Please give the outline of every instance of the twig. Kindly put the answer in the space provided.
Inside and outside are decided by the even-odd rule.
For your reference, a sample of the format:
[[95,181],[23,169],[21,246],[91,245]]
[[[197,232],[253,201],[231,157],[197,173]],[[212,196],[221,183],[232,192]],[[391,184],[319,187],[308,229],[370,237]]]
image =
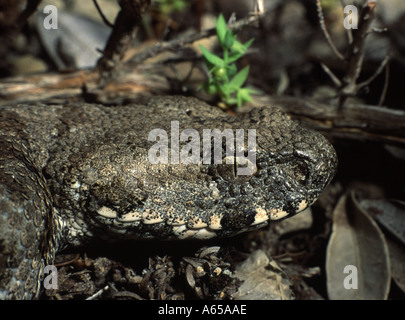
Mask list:
[[389,63],[387,63],[385,70],[385,80],[383,90],[381,94],[381,95],[378,106],[382,106],[385,100],[388,88],[389,81],[389,77],[390,71]]
[[374,17],[374,10],[376,6],[376,0],[366,0],[360,12],[358,29],[354,35],[353,41],[350,45],[348,51],[348,63],[345,75],[342,81],[342,86],[340,89],[340,100],[339,105],[342,106],[348,96],[352,96],[356,94],[358,89],[356,82],[360,74],[364,57],[364,46],[367,34]]
[[123,297],[127,298],[131,298],[135,300],[144,300],[141,296],[133,292],[127,291],[121,291],[117,292],[114,292],[113,295],[114,299],[116,297],[123,298]]
[[356,91],[357,91],[364,87],[368,85],[383,71],[389,60],[390,56],[389,51],[385,56],[384,60],[382,61],[380,65],[374,73],[370,78],[356,85]]
[[337,87],[340,87],[342,83],[341,82],[334,74],[330,69],[328,66],[321,62],[321,66],[323,69],[334,83]]
[[105,16],[100,7],[97,1],[98,0],[93,0],[93,3],[97,10],[104,23],[108,26],[112,28],[115,26],[109,22],[111,21],[108,21],[108,20]]
[[[30,16],[36,11],[41,1],[42,0],[27,0],[25,7],[20,13],[16,19],[8,22],[4,21],[5,22],[1,31],[0,38],[0,54],[2,59],[5,60],[5,50],[9,49],[15,41],[18,35],[22,30]],[[18,10],[20,7],[19,2],[15,1],[10,8],[12,10]],[[2,18],[7,15],[7,11],[2,11],[3,7],[0,11],[0,15]],[[5,2],[0,2],[3,3],[12,3],[10,0]]]
[[78,252],[74,257],[66,261],[61,262],[59,263],[55,263],[55,266],[58,267],[64,266],[72,263],[76,261],[80,258],[80,254]]
[[98,291],[96,293],[91,296],[85,299],[88,300],[94,300],[100,296],[105,292],[103,291],[107,291],[109,288],[108,284],[107,286],[106,286]]
[[[361,71],[364,58],[364,48],[367,35],[374,31],[374,29],[369,29],[374,18],[376,4],[376,0],[365,0],[359,16],[359,26],[355,33],[350,33],[349,40],[349,45],[347,57],[343,57],[343,60],[347,61],[347,65],[345,75],[342,80],[339,80],[327,66],[322,63],[320,64],[324,70],[339,89],[339,107],[341,108],[349,96],[354,96],[358,93],[360,89],[368,85],[383,71],[389,60],[390,53],[387,53],[384,59],[373,75],[363,82],[356,84]],[[321,27],[332,49],[336,47],[331,42],[330,37],[327,33],[323,18],[322,10],[320,0],[317,0],[318,13]],[[384,87],[382,95],[385,96],[387,88]],[[344,0],[340,0],[343,7],[345,5]],[[383,29],[379,30],[379,32],[386,31]],[[383,97],[381,97],[380,102],[382,101]]]
[[22,29],[26,22],[29,17],[36,11],[39,4],[40,4],[41,0],[28,0],[25,8],[21,13],[18,18],[16,23],[17,25],[17,30],[19,31]]
[[316,3],[318,14],[320,25],[320,26],[329,45],[338,58],[343,61],[345,58],[343,54],[341,54],[332,41],[328,31],[327,30],[324,19],[323,11],[322,10],[322,6],[320,0],[317,0]]
[[371,28],[373,29],[369,32],[380,33],[387,32],[388,30],[388,28],[386,27],[382,27],[384,28]]

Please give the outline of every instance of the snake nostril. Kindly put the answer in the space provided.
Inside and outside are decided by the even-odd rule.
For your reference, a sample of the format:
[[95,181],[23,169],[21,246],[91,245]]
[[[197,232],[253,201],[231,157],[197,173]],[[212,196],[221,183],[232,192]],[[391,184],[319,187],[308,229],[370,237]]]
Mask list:
[[308,169],[304,162],[299,162],[295,164],[294,164],[292,168],[292,170],[294,177],[299,184],[303,186],[307,185],[307,183],[309,176]]

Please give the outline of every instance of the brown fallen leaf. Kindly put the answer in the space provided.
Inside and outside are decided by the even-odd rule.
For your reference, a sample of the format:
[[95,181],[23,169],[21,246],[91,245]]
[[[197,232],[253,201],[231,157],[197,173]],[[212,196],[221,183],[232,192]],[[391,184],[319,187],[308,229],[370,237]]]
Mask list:
[[392,278],[400,289],[405,293],[405,264],[403,263],[405,260],[405,202],[397,200],[382,199],[378,200],[362,200],[360,203],[361,207],[365,209],[384,229],[384,230],[394,237],[387,237],[387,241],[390,253],[391,269]]
[[360,206],[369,213],[372,217],[405,245],[405,202],[394,200],[382,199],[380,200],[364,200],[360,202]]
[[351,194],[342,196],[337,205],[334,211],[333,218],[333,230],[328,244],[326,262],[327,288],[329,299],[335,299],[376,300],[387,299],[389,291],[391,275],[390,274],[390,263],[387,245],[383,234],[377,224],[358,204],[353,191]]

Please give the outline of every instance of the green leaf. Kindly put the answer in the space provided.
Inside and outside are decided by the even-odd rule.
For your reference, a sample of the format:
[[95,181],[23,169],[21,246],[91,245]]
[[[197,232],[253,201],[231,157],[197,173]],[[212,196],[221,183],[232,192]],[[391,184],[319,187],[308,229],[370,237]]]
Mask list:
[[237,92],[236,99],[237,103],[237,107],[241,107],[243,104],[242,98],[240,94],[237,94],[240,92]]
[[205,60],[206,65],[209,70],[210,79],[203,85],[206,92],[210,94],[217,93],[223,102],[229,105],[234,104],[241,106],[244,102],[253,100],[249,94],[255,91],[245,88],[241,88],[248,76],[249,72],[249,65],[238,72],[237,68],[234,62],[244,55],[246,51],[252,43],[253,39],[249,40],[244,44],[236,40],[236,36],[232,31],[228,29],[226,21],[221,13],[216,21],[216,28],[217,36],[223,50],[223,56],[220,57],[207,50],[204,46],[199,45]]
[[218,38],[221,44],[223,44],[227,30],[227,25],[225,20],[222,14],[220,14],[216,22],[216,30]]
[[224,60],[207,50],[204,46],[200,45],[199,46],[203,54],[205,59],[210,63],[215,66],[216,66],[220,67],[225,65]]
[[237,99],[233,98],[229,98],[228,100],[227,98],[226,104],[231,105],[237,104],[238,103]]
[[246,101],[251,101],[250,94],[258,94],[258,91],[253,89],[247,88],[245,88],[241,89],[249,95],[249,100]]
[[238,41],[234,41],[234,43],[231,49],[231,53],[229,57],[228,62],[233,62],[237,60],[246,53],[247,50],[250,46],[254,40],[255,39],[251,39],[244,44],[243,44]]
[[235,64],[230,64],[232,65],[227,66],[227,73],[229,77],[233,77],[237,72],[237,68]]
[[236,36],[232,34],[232,31],[228,29],[225,35],[224,40],[222,44],[225,49],[230,50],[232,47],[235,41]]
[[223,86],[218,86],[217,88],[219,95],[220,93],[221,99],[225,101],[229,99],[230,97],[231,92],[229,87],[225,85]]
[[252,99],[249,93],[255,90],[253,90],[246,88],[240,88],[242,89],[238,90],[236,94],[238,102],[238,107],[242,106],[245,102],[251,102],[252,100]]
[[210,78],[209,80],[205,82],[197,88],[197,91],[204,89],[205,92],[210,95],[215,94],[217,93],[217,89],[215,85]]
[[231,47],[232,53],[236,54],[236,53],[240,54],[244,54],[246,52],[247,48],[246,49],[245,45],[238,41],[235,41],[233,44],[232,49]]
[[182,0],[178,0],[177,2],[176,0],[173,6],[173,10],[176,11],[183,11],[187,6],[188,5],[186,1]]
[[227,63],[231,63],[234,62],[243,56],[244,53],[232,52],[231,53],[228,58],[227,61]]
[[229,86],[236,89],[240,88],[246,80],[248,76],[250,67],[248,66],[246,66],[246,67],[239,71],[232,79],[229,83]]
[[243,45],[245,49],[245,51],[250,47],[254,40],[254,38],[253,38],[249,40]]

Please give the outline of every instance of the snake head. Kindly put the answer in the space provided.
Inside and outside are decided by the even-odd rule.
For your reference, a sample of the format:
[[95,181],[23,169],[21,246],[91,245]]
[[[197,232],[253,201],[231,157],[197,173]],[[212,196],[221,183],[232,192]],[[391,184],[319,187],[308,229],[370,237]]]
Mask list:
[[[330,143],[319,133],[303,128],[276,108],[268,107],[254,110],[239,117],[230,116],[196,100],[165,98],[154,100],[145,108],[141,109],[143,122],[130,118],[134,113],[129,110],[126,114],[129,119],[119,120],[128,126],[107,126],[95,137],[78,146],[70,157],[74,162],[70,170],[60,168],[55,171],[64,176],[59,179],[63,190],[54,190],[59,206],[72,221],[67,224],[73,227],[72,237],[96,234],[100,237],[148,238],[172,239],[225,237],[266,225],[270,221],[292,216],[313,204],[334,176],[337,163],[336,153]],[[218,128],[223,134],[227,128],[237,136],[237,130],[244,129],[243,143],[245,151],[227,146],[224,138],[220,144],[221,154],[218,162],[210,160],[201,138],[196,149],[190,148],[190,142],[204,136],[204,131],[208,129]],[[173,142],[173,121],[178,121],[182,129],[194,129],[188,131],[184,130],[185,137],[181,138],[176,150],[169,148],[166,161],[151,161],[150,152],[159,143]],[[173,153],[192,150],[198,154],[194,162],[183,162],[173,163]],[[165,133],[154,141],[149,134],[157,127]],[[114,118],[118,114],[110,113],[105,121],[118,122]],[[255,132],[254,144],[249,144],[249,132]],[[239,173],[248,167],[252,169],[246,174]],[[159,155],[166,154],[160,150]],[[159,117],[162,110],[166,111]]]
[[291,120],[287,115],[282,113],[276,108],[264,108],[249,112],[243,126],[256,128],[257,134],[257,142],[255,152],[255,166],[253,175],[237,175],[237,171],[232,169],[232,165],[225,164],[213,167],[208,170],[216,183],[219,193],[223,195],[225,207],[222,214],[215,213],[219,233],[224,236],[264,226],[272,220],[286,219],[306,209],[314,203],[334,177],[337,166],[337,158],[335,150],[325,137],[315,131],[301,127],[297,122]]

